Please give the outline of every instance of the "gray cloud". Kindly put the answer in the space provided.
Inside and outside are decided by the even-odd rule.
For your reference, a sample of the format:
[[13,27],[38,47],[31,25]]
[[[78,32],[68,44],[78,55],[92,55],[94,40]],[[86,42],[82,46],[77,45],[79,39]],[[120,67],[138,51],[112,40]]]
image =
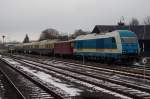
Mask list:
[[125,21],[128,22],[132,17],[136,17],[137,18],[142,22],[143,18],[146,16],[150,15],[149,10],[150,12],[150,5],[149,7],[150,1],[148,0],[0,0],[0,36],[3,35],[7,35],[9,41],[10,40],[19,40],[21,41],[24,37],[26,33],[28,33],[31,39],[38,39],[39,36],[41,31],[47,28],[54,28],[62,32],[66,32],[73,33],[74,30],[77,29],[81,28],[85,30],[92,30],[95,24],[116,24],[122,15],[123,16],[125,17]]

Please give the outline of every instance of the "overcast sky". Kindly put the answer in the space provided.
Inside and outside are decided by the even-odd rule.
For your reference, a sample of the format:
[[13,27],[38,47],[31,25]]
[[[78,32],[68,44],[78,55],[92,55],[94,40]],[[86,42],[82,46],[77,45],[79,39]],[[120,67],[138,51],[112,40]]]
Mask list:
[[130,22],[128,21],[133,17],[135,17],[140,20],[141,23],[146,16],[150,16],[150,0],[0,0],[0,40],[2,35],[6,35],[8,41],[13,40],[21,41],[25,38],[25,34],[28,34],[30,39],[34,39],[34,40],[38,39],[41,32],[43,30],[47,28],[52,28],[56,29],[61,32],[73,33],[75,29],[81,29],[89,31],[92,31],[95,25],[106,25],[115,24],[119,21],[122,16],[124,16],[126,22]]

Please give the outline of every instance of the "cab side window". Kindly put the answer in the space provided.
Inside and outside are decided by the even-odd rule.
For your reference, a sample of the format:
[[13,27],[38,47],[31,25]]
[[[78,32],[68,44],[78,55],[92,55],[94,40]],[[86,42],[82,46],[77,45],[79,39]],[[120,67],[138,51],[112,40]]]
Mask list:
[[115,38],[112,38],[112,43],[116,43],[116,42]]

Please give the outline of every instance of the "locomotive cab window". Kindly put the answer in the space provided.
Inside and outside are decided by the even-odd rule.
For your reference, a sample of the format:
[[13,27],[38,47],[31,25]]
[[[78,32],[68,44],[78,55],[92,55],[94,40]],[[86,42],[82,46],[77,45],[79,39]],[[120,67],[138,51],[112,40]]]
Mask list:
[[137,38],[135,37],[122,37],[121,39],[122,43],[136,43],[137,42]]
[[115,38],[112,38],[112,43],[116,43]]

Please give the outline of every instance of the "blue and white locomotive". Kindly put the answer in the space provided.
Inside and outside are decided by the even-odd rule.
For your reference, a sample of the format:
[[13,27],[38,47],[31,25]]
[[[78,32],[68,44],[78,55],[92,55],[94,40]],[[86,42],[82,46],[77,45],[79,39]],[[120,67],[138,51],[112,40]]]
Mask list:
[[135,33],[127,30],[117,30],[115,31],[106,33],[102,33],[96,34],[96,33],[85,35],[80,36],[75,39],[74,44],[74,54],[79,56],[92,57],[99,58],[107,60],[120,60],[118,61],[136,59],[140,52],[139,44],[138,41],[137,37]]

